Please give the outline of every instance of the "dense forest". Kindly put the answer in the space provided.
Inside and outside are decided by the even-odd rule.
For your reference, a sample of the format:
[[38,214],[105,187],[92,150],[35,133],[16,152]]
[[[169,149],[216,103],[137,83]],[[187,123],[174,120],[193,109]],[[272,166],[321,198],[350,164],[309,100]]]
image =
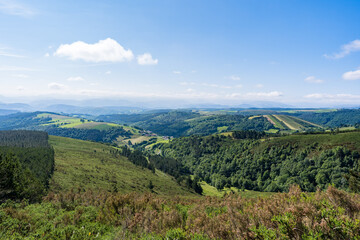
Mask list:
[[291,115],[298,117],[307,121],[308,121],[325,126],[331,127],[334,128],[344,126],[360,124],[360,109],[340,109],[336,111],[335,111],[319,113],[313,112],[302,112],[292,113]]
[[0,201],[3,201],[7,199],[21,199],[25,198],[31,201],[39,200],[44,193],[48,186],[50,178],[54,170],[54,152],[52,148],[48,143],[48,136],[46,132],[28,131],[0,131]]
[[[252,139],[236,139],[232,136],[219,135],[202,137],[194,136],[175,139],[168,143],[159,143],[153,148],[162,155],[180,160],[193,174],[219,189],[232,186],[242,189],[273,192],[282,191],[287,191],[291,185],[298,184],[302,190],[312,192],[318,188],[324,189],[330,184],[342,189],[348,189],[348,182],[346,178],[350,170],[359,170],[359,152],[360,132],[349,132],[351,133],[328,134],[296,135],[276,138]],[[236,132],[233,136],[239,136]]]
[[121,127],[114,127],[107,129],[103,130],[93,129],[86,129],[68,128],[64,128],[50,127],[45,130],[48,134],[58,136],[73,138],[83,140],[93,141],[98,142],[111,143],[117,139],[117,137],[121,136],[126,137],[130,137],[131,133],[125,130]]

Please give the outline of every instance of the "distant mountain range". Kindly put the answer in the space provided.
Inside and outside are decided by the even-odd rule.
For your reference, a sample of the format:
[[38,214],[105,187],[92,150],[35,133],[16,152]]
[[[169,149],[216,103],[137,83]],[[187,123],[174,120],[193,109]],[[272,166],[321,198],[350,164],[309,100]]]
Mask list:
[[[288,109],[293,108],[297,108],[300,106],[295,106],[278,102],[266,101],[256,101],[246,102],[236,105],[232,105],[208,103],[192,103],[189,101],[185,101],[171,100],[167,101],[156,99],[143,99],[140,101],[132,99],[96,99],[78,100],[46,99],[39,100],[21,99],[23,101],[13,102],[17,99],[7,99],[2,96],[0,104],[0,115],[4,115],[19,112],[46,111],[69,114],[84,114],[98,116],[98,115],[119,114],[125,114],[140,113],[145,111],[169,109],[211,109],[215,110],[224,109],[276,109],[284,108]],[[328,106],[324,108],[347,108],[352,109],[360,107],[355,105],[342,105],[340,106]],[[302,108],[306,107],[307,108],[311,107],[309,104],[305,105],[300,104]],[[14,103],[6,103],[6,100],[10,100]]]

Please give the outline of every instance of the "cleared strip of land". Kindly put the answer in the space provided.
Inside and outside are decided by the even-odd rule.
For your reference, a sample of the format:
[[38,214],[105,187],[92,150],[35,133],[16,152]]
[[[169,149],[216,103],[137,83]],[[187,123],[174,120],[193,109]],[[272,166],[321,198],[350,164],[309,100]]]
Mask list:
[[275,116],[277,115],[264,115],[265,118],[277,128],[282,130],[286,130],[289,128],[280,120],[278,120]]

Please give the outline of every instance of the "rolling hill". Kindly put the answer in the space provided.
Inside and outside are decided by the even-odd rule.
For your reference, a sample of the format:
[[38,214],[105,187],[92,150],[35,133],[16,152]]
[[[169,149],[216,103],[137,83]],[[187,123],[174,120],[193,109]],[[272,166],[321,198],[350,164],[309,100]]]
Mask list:
[[147,169],[133,164],[126,157],[120,156],[115,157],[111,152],[115,148],[103,144],[55,136],[50,136],[49,142],[53,146],[55,153],[55,170],[50,185],[50,190],[56,192],[66,191],[74,188],[78,188],[82,190],[99,190],[114,191],[122,193],[137,192],[151,192],[148,187],[150,180],[154,186],[153,192],[163,195],[194,195],[188,189],[182,187],[170,176],[158,170],[154,173]]

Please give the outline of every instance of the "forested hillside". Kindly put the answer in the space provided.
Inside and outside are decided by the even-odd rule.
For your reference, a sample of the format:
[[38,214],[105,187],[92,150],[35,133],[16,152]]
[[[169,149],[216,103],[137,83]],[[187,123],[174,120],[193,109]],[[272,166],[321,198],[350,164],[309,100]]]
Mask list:
[[272,124],[262,117],[254,118],[238,114],[201,114],[198,112],[179,110],[177,111],[171,111],[158,113],[125,115],[126,114],[99,116],[97,119],[116,123],[129,124],[140,127],[144,129],[149,130],[161,135],[177,137],[195,135],[207,135],[223,131],[238,130],[253,130],[264,131],[273,128]]
[[349,125],[353,125],[360,124],[360,109],[340,109],[340,110],[328,112],[319,112],[321,113],[314,112],[308,111],[310,112],[299,112],[293,113],[290,115],[296,116],[307,121],[308,121],[325,126],[332,127],[332,128],[344,126]]
[[26,131],[0,131],[0,201],[3,201],[7,199],[19,199],[26,198],[32,201],[38,200],[45,192],[48,187],[50,177],[51,177],[54,170],[54,152],[52,148],[48,143],[48,136],[46,132]]
[[279,191],[287,191],[290,185],[298,184],[303,190],[313,192],[318,188],[324,189],[330,184],[343,189],[348,189],[348,184],[346,177],[351,169],[359,170],[360,132],[353,132],[333,134],[321,134],[293,135],[282,137],[257,139],[235,139],[231,136],[216,135],[203,137],[195,136],[175,139],[168,143],[160,143],[154,146],[153,150],[162,155],[180,160],[192,173],[219,189],[231,186],[243,189],[274,192]]

